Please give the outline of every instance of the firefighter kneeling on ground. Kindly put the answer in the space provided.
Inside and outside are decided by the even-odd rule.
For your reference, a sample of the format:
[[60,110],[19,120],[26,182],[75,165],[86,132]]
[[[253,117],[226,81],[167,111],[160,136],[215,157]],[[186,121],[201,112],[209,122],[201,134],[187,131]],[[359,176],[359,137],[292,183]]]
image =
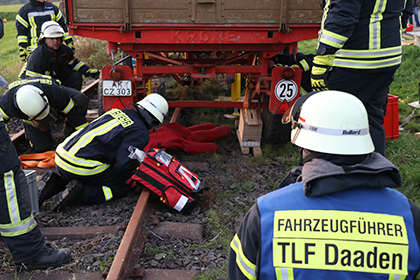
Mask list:
[[47,75],[59,80],[62,85],[73,88],[80,91],[82,89],[83,79],[82,75],[96,79],[99,77],[99,70],[90,68],[84,63],[78,60],[74,55],[73,50],[69,47],[63,44],[64,29],[56,22],[54,21],[47,21],[42,24],[41,33],[38,43],[38,47],[33,50],[27,58],[27,62],[23,67],[19,75],[20,79],[42,75]]
[[376,152],[369,132],[368,117],[364,106],[358,98],[350,94],[337,91],[324,91],[316,93],[309,93],[299,99],[284,117],[284,123],[292,122],[291,142],[300,147],[302,161],[301,174],[296,182],[258,198],[255,204],[246,215],[231,243],[228,264],[228,276],[229,280],[255,279],[415,279],[420,269],[420,210],[412,201],[393,188],[401,187],[401,178],[399,170],[383,156]]
[[65,137],[69,135],[76,130],[89,124],[85,118],[89,101],[87,97],[76,90],[68,87],[63,87],[52,78],[47,76],[42,76],[23,80],[15,81],[9,85],[9,90],[4,93],[0,98],[0,116],[6,121],[13,117],[22,119],[24,123],[26,137],[35,152],[44,152],[50,150],[55,149],[56,145],[51,133],[51,128],[55,123],[63,118],[65,127],[63,131]]
[[2,237],[10,251],[18,272],[25,270],[46,269],[50,267],[57,267],[70,262],[72,259],[72,253],[70,249],[56,249],[49,243],[47,243],[44,236],[40,230],[31,212],[31,203],[29,193],[29,189],[25,174],[21,168],[19,158],[4,124],[3,120],[0,116],[0,156],[3,162],[0,166],[0,170],[2,174],[2,180],[0,180],[0,232]]
[[51,211],[59,211],[70,205],[103,203],[114,198],[126,197],[131,189],[126,182],[139,165],[136,152],[143,150],[149,141],[149,129],[159,129],[168,111],[168,102],[160,95],[152,92],[136,104],[132,104],[133,109],[114,109],[107,112],[78,132],[73,134],[57,147],[55,161],[59,175],[52,172],[45,173],[38,186],[40,190],[39,205],[41,206],[46,199],[51,199]]

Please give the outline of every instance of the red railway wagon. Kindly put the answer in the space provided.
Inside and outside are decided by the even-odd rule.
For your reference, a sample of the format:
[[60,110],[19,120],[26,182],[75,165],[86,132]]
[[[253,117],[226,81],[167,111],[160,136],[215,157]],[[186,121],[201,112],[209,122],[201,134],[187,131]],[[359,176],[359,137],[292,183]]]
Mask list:
[[228,84],[235,81],[235,74],[239,73],[246,81],[245,95],[243,101],[235,102],[213,101],[169,101],[170,107],[222,107],[252,109],[261,109],[263,124],[262,137],[269,142],[277,142],[289,137],[289,128],[281,125],[280,120],[282,114],[295,102],[299,95],[302,70],[297,67],[270,67],[269,59],[280,53],[297,53],[297,46],[299,41],[317,38],[322,14],[318,0],[267,0],[262,1],[240,0],[66,0],[65,5],[70,34],[108,41],[108,50],[111,55],[117,55],[118,49],[135,59],[135,70],[126,65],[106,65],[101,72],[100,92],[104,111],[114,108],[131,108],[129,102],[135,102],[147,94],[146,84],[155,74],[170,74],[182,85],[199,84],[206,79],[214,78],[218,74],[224,74]]

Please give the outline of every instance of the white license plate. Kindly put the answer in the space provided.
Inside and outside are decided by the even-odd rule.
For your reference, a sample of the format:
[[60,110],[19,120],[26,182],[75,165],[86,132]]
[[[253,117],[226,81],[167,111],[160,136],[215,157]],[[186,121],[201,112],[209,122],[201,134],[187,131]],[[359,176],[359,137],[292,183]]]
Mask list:
[[103,80],[103,93],[102,91],[103,96],[131,96],[132,94],[132,85],[131,80],[123,80],[119,81],[107,80]]

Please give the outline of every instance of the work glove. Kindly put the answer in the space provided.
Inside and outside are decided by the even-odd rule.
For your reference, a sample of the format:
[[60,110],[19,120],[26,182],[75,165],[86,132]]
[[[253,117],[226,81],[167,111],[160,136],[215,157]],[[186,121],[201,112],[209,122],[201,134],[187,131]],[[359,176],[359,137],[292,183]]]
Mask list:
[[88,69],[85,74],[85,76],[91,77],[95,79],[97,79],[99,77],[100,71],[97,69]]
[[323,91],[328,90],[327,86],[326,85],[326,81],[328,76],[328,72],[329,70],[330,72],[332,63],[335,57],[335,55],[317,55],[319,56],[315,56],[311,73],[311,79],[312,89],[315,91]]
[[25,62],[28,55],[28,52],[26,48],[20,47],[19,48],[19,56],[21,60],[21,61]]

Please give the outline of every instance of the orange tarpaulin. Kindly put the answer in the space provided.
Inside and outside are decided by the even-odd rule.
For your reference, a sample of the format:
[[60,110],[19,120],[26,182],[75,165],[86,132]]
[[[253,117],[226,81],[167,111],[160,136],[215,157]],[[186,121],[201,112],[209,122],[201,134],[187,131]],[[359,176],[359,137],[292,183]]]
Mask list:
[[19,156],[19,158],[21,161],[21,168],[30,168],[34,167],[45,168],[51,168],[55,167],[55,151],[46,151],[48,152],[41,153],[27,154]]

